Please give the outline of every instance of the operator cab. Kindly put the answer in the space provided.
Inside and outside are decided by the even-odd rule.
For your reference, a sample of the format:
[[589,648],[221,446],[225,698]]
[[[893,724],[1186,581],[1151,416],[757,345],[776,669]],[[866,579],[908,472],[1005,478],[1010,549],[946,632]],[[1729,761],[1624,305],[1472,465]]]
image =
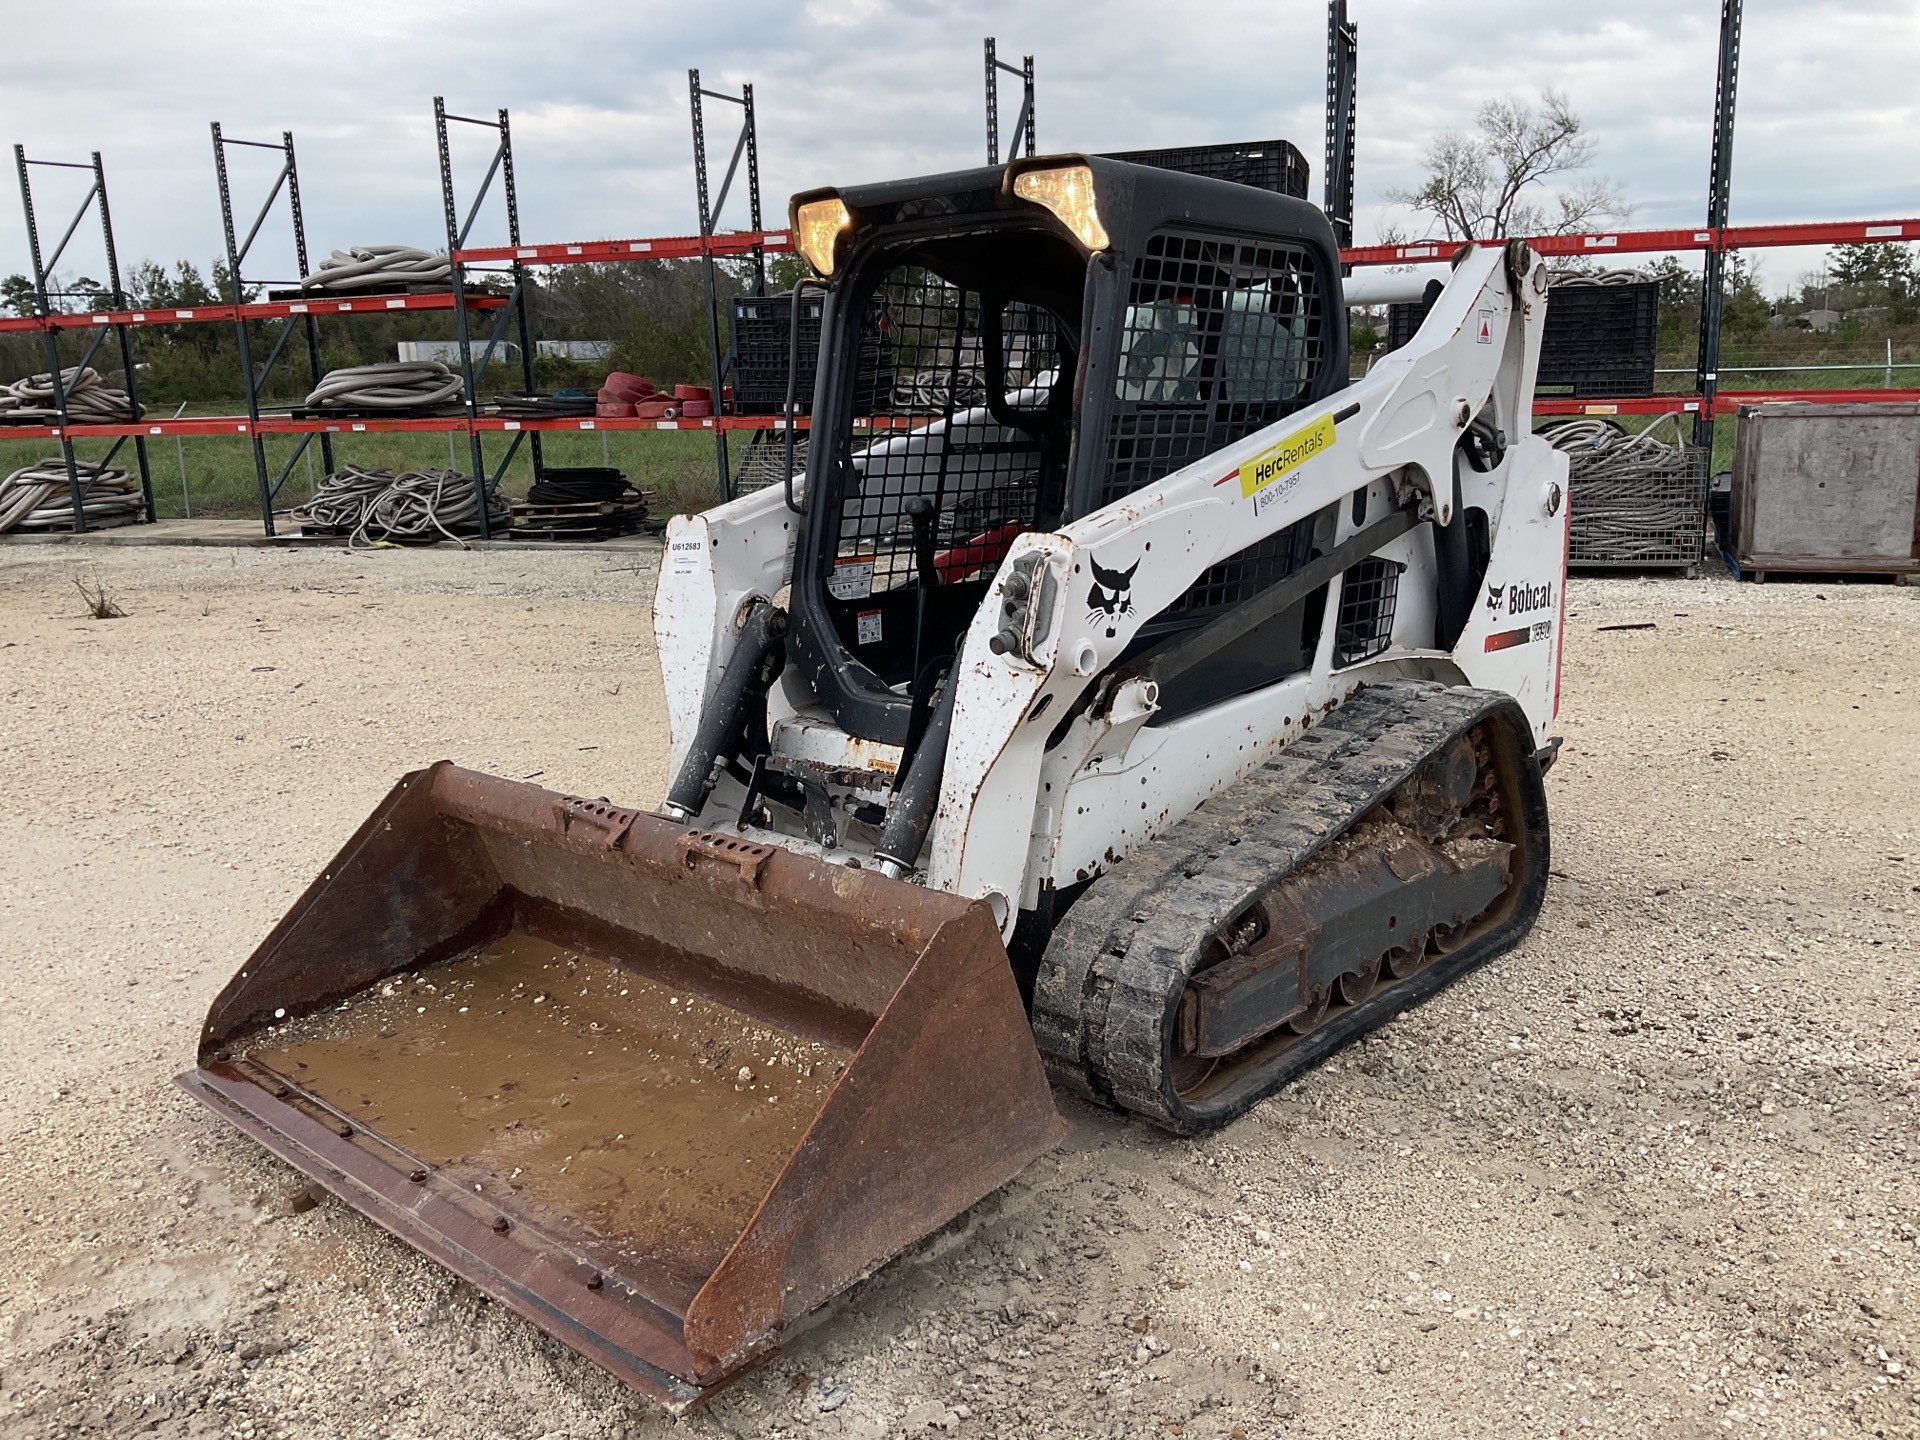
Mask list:
[[[1057,530],[1345,385],[1346,331],[1334,234],[1320,211],[1304,201],[1250,187],[1095,157],[1065,156],[891,184],[802,194],[793,204],[800,249],[828,279],[801,531],[792,579],[790,656],[840,729],[887,745],[906,742],[916,708],[952,660],[1007,551],[1022,532]],[[1315,539],[1308,521],[1214,567],[1144,630],[1147,646],[1267,587],[1307,561]],[[1298,636],[1273,658],[1282,673],[1298,666]],[[1115,574],[1106,586],[1121,605],[1132,576]]]

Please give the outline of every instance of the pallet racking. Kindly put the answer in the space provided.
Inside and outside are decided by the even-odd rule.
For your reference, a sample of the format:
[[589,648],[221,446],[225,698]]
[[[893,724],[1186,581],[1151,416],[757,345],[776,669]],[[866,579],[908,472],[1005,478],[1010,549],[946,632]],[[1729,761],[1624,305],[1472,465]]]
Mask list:
[[[118,435],[104,457],[92,465],[83,482],[74,444],[75,427],[68,423],[68,398],[58,346],[59,332],[52,303],[55,298],[96,300],[104,293],[111,315],[125,306],[102,155],[94,150],[88,164],[30,159],[22,145],[15,144],[14,151],[30,251],[35,314],[6,325],[11,330],[38,329],[42,335],[58,425],[43,428],[48,438],[58,438],[66,471],[75,532],[86,531],[85,500],[93,486],[120,451],[128,435]],[[92,184],[51,255],[43,254],[31,177],[32,168],[88,171]],[[61,257],[90,209],[98,209],[109,284],[104,292],[53,291],[49,286]],[[105,318],[73,369],[84,372],[110,331],[117,337],[132,421],[141,415],[129,332],[130,320]],[[145,435],[133,433],[145,521],[154,520],[154,502]]]
[[[90,360],[110,329],[117,335],[131,391],[135,370],[129,331],[154,324],[234,323],[242,350],[245,415],[69,424],[62,399],[58,425],[0,427],[0,438],[56,438],[62,446],[77,507],[86,490],[73,442],[93,438],[114,442],[103,467],[129,438],[138,452],[148,520],[153,514],[145,441],[160,436],[231,436],[252,442],[264,532],[274,534],[273,505],[294,465],[316,438],[330,470],[335,437],[360,433],[422,432],[466,435],[485,533],[485,494],[495,490],[524,442],[539,466],[543,433],[705,430],[713,432],[721,499],[732,495],[726,444],[728,432],[808,428],[807,416],[724,414],[725,364],[719,346],[714,261],[750,257],[756,293],[765,289],[765,257],[794,250],[788,232],[763,229],[752,86],[737,95],[705,88],[696,69],[689,72],[699,230],[697,235],[529,244],[521,239],[508,111],[489,120],[448,113],[440,97],[434,102],[443,204],[453,284],[443,293],[248,300],[241,268],[280,194],[287,195],[297,263],[306,274],[307,254],[292,134],[278,144],[233,140],[212,127],[232,290],[227,304],[167,309],[129,309],[121,292],[100,156],[90,165],[95,186],[51,258],[42,263],[28,168],[32,162],[15,146],[38,290],[34,315],[0,318],[0,330],[41,332],[57,378],[57,339],[67,331],[98,330],[85,355]],[[579,417],[509,418],[482,414],[477,386],[510,324],[519,330],[523,385],[534,388],[527,271],[533,267],[637,260],[701,260],[716,415],[678,421]],[[318,318],[395,311],[451,312],[460,345],[465,413],[452,417],[276,415],[260,402],[265,378],[297,332],[305,336],[309,372],[318,380]],[[1707,226],[1536,237],[1529,242],[1547,257],[1702,252],[1707,259],[1710,296],[1727,254],[1742,249],[1920,240],[1920,219],[1735,226],[1727,223],[1725,198],[1730,184],[1733,80],[1738,55],[1739,0],[1724,0],[1709,221]],[[1703,303],[1701,356],[1692,393],[1612,400],[1539,397],[1535,414],[1649,415],[1676,411],[1694,416],[1697,436],[1710,442],[1712,419],[1761,400],[1912,400],[1920,390],[1722,391],[1717,385],[1718,307]],[[1329,97],[1330,208],[1350,208],[1356,32],[1335,0],[1330,6]],[[56,311],[48,285],[59,256],[97,196],[108,252],[110,292],[88,298],[106,309]],[[227,146],[247,146],[281,154],[280,174],[246,236],[237,233],[226,166]],[[1033,152],[1032,59],[1017,68],[997,58],[991,38],[986,43],[989,156],[999,161],[998,74],[1019,75],[1025,92],[1009,150]],[[453,178],[449,123],[492,129],[498,138],[485,176],[462,214]],[[717,197],[709,204],[705,114],[707,99],[741,107],[742,127]],[[1432,242],[1342,248],[1346,266],[1404,265],[1448,259],[1455,244]],[[508,237],[504,247],[466,244],[498,176]],[[717,225],[744,159],[750,230],[723,234]],[[293,456],[276,476],[269,473],[264,440],[277,435],[300,437]],[[264,365],[255,371],[248,325],[282,323]],[[505,296],[472,287],[467,276],[497,274],[512,282]],[[475,320],[491,312],[494,320],[475,363]],[[512,436],[490,472],[485,441]],[[886,429],[895,422],[881,415],[856,422],[864,429]]]

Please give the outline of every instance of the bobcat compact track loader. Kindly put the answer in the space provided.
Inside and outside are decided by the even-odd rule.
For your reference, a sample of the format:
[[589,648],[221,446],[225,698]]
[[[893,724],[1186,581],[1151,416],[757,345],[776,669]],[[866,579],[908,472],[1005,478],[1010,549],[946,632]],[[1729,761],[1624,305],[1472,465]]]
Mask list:
[[1519,940],[1542,905],[1549,854],[1542,770],[1552,752],[1566,535],[1566,461],[1529,432],[1547,272],[1522,244],[1465,250],[1416,339],[1350,384],[1339,253],[1319,210],[1251,188],[1084,156],[799,196],[791,218],[826,294],[805,475],[670,525],[654,614],[672,726],[674,782],[656,815],[442,766],[406,777],[216,1000],[185,1088],[305,1173],[548,1331],[671,1406],[688,1405],[760,1356],[804,1313],[1005,1182],[1064,1133],[1047,1081],[1184,1134],[1220,1126],[1338,1047]]

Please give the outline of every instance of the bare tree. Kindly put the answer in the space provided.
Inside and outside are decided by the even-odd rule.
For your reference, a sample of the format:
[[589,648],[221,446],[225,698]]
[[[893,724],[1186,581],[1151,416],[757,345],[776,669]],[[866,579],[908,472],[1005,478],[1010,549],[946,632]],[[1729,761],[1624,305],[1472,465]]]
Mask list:
[[1417,189],[1387,191],[1387,199],[1433,217],[1447,239],[1490,238],[1511,235],[1570,233],[1627,217],[1631,208],[1611,181],[1593,176],[1549,190],[1536,201],[1530,193],[1551,179],[1587,169],[1597,148],[1563,92],[1543,90],[1538,107],[1511,95],[1482,105],[1472,133],[1445,131],[1430,143],[1423,160],[1428,175]]

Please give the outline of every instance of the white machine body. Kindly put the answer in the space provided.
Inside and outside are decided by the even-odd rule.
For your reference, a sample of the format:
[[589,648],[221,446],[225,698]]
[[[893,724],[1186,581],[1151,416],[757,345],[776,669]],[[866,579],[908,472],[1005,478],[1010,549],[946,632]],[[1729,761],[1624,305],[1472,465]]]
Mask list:
[[[1042,889],[1085,882],[1264,763],[1369,681],[1421,678],[1506,692],[1526,711],[1538,746],[1550,741],[1557,709],[1567,548],[1567,459],[1531,434],[1530,406],[1547,298],[1547,267],[1528,255],[1516,280],[1508,250],[1487,246],[1462,258],[1415,338],[1345,389],[1052,533],[1024,533],[1014,541],[960,651],[953,722],[937,815],[913,873],[928,886],[989,901],[1007,934]],[[1164,724],[1149,725],[1161,704],[1153,681],[1110,669],[1141,627],[1212,567],[1264,537],[1319,513],[1323,554],[1393,509],[1411,507],[1441,526],[1452,520],[1456,474],[1460,503],[1486,515],[1491,553],[1471,618],[1451,649],[1436,648],[1436,565],[1432,525],[1417,525],[1375,552],[1402,567],[1389,643],[1357,664],[1337,663],[1341,577],[1331,580],[1318,650],[1309,669]],[[796,520],[777,486],[669,523],[654,615],[678,771],[751,599],[779,599],[791,570]],[[791,668],[769,694],[767,723],[774,752],[880,777],[898,770],[900,749],[844,734]],[[830,851],[794,828],[742,825],[746,835],[845,863],[872,864],[876,830],[850,819]],[[1487,411],[1507,442],[1498,464],[1483,473],[1459,462],[1461,434]],[[998,652],[1004,586],[1018,572],[1025,602],[1023,645]],[[744,787],[722,775],[709,814],[737,815]],[[1105,690],[1055,732],[1090,685]],[[983,410],[952,423],[992,428]]]

